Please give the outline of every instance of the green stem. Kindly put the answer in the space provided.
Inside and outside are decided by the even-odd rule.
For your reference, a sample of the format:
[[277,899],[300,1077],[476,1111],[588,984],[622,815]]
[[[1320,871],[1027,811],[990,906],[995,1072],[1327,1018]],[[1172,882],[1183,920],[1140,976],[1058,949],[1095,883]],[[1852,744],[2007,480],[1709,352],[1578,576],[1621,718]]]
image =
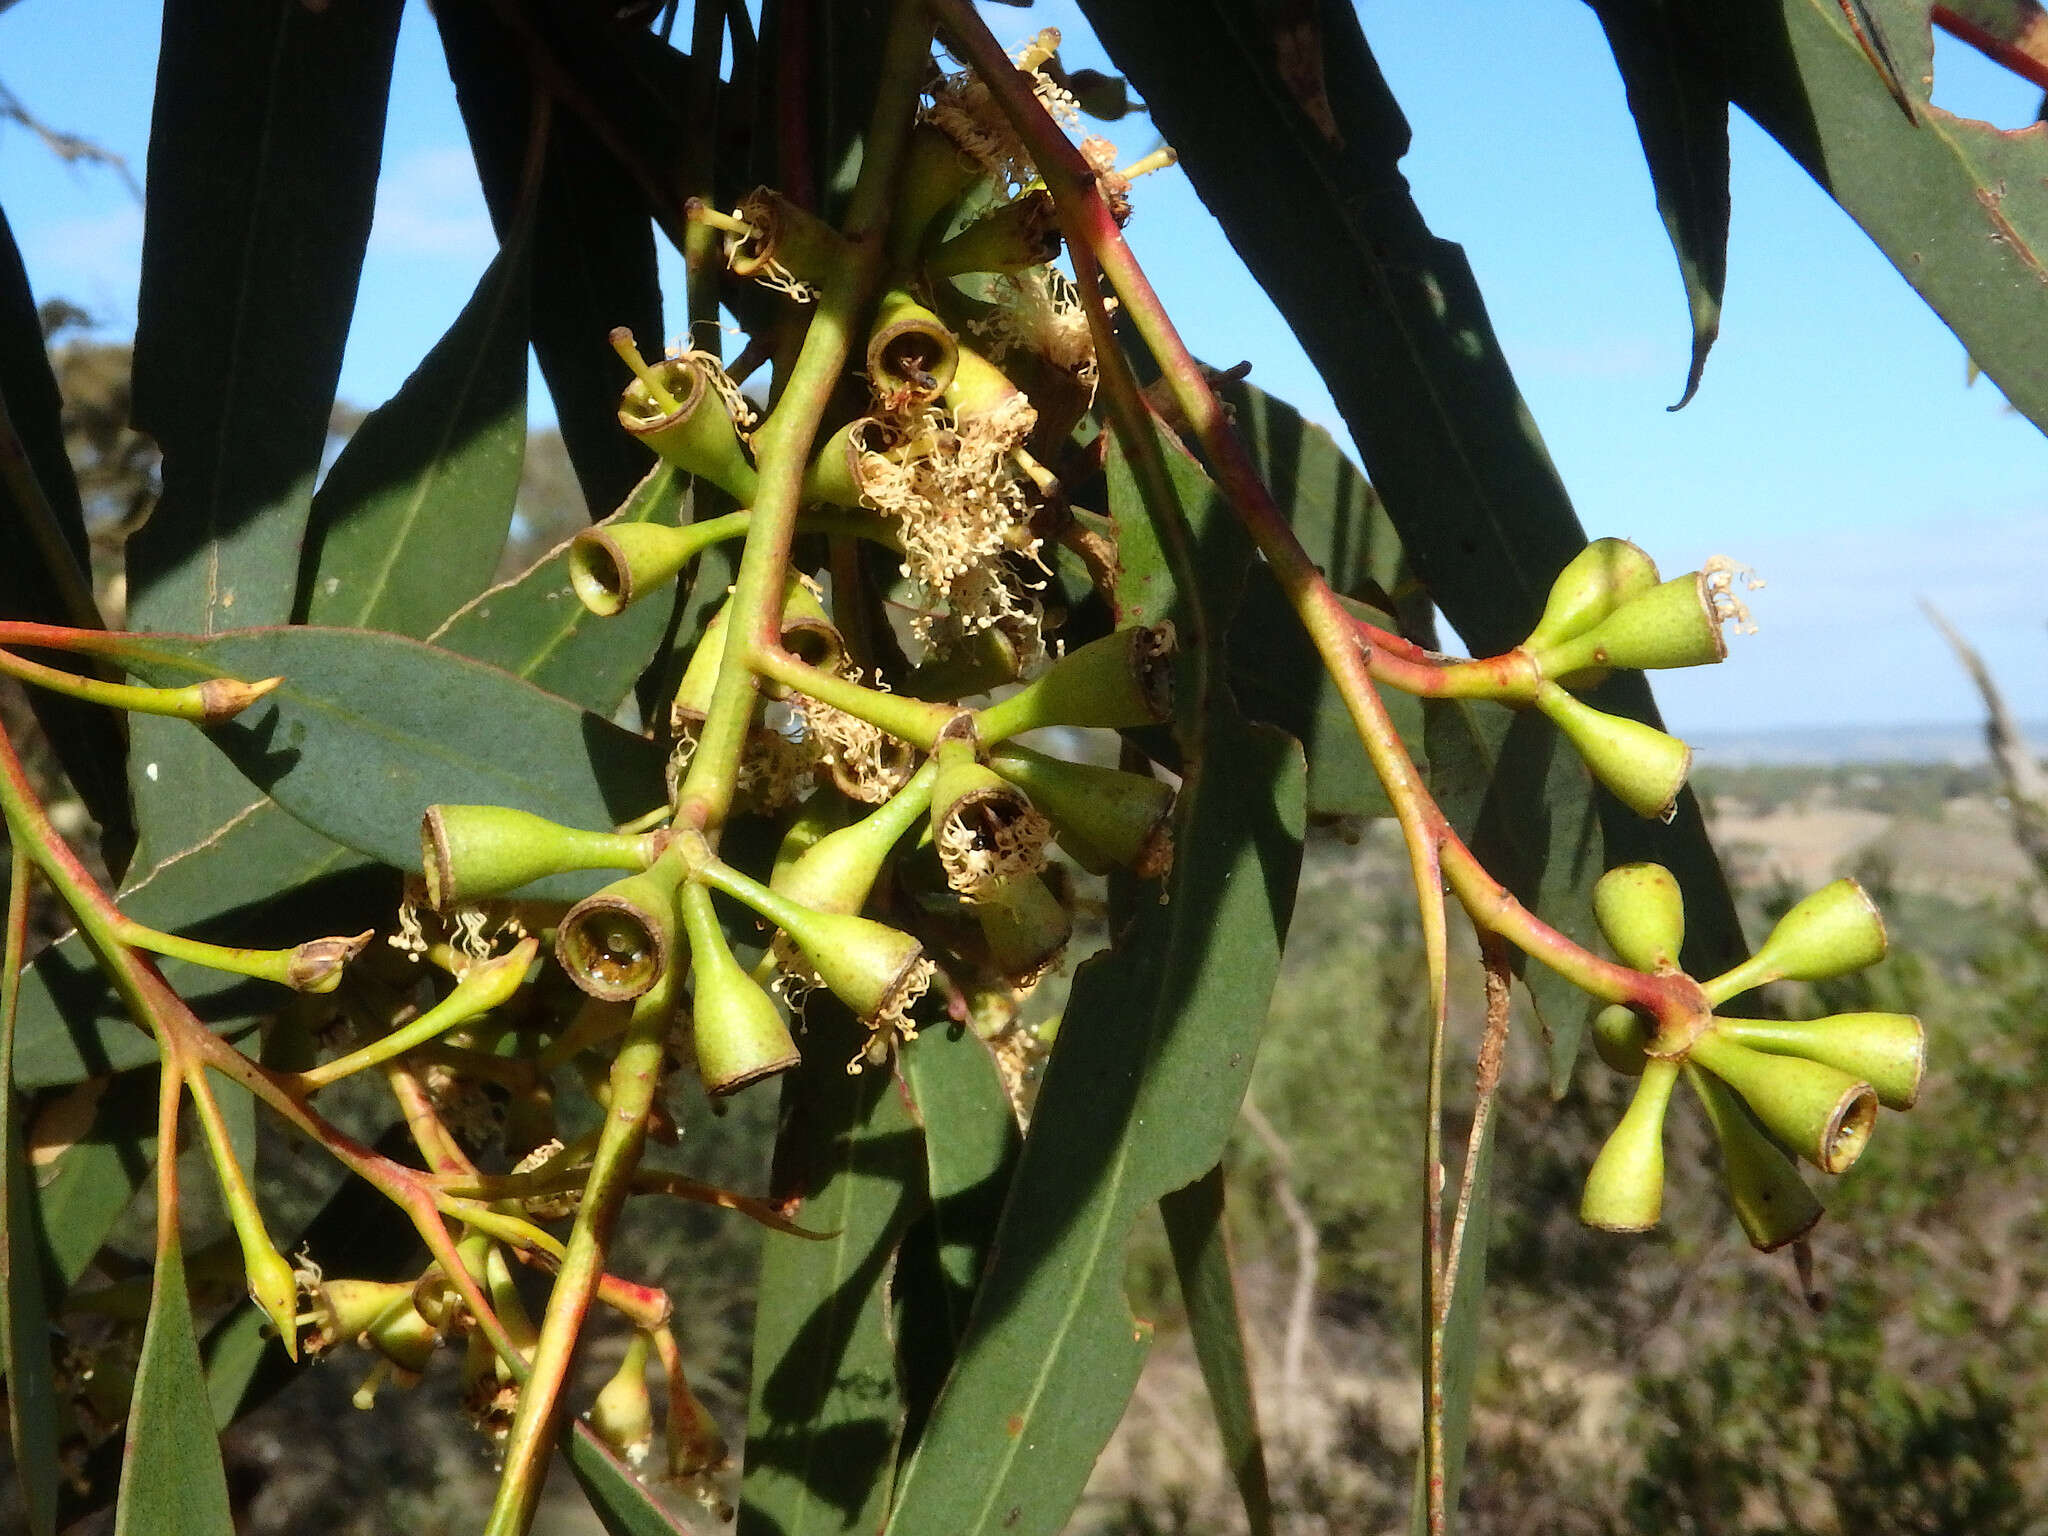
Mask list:
[[346,1055],[288,1078],[286,1087],[303,1096],[370,1067],[379,1065],[433,1040],[504,1002],[520,986],[538,950],[538,940],[529,936],[505,955],[473,964],[455,990],[439,1004],[397,1030]]
[[0,674],[59,694],[122,711],[163,716],[209,725],[228,718],[279,684],[281,677],[246,685],[219,678],[174,688],[156,688],[111,682],[51,667],[0,649]]
[[674,1012],[677,968],[671,967],[653,992],[640,999],[610,1074],[610,1104],[560,1269],[546,1307],[532,1359],[532,1373],[522,1391],[506,1445],[504,1467],[484,1536],[519,1536],[531,1522],[556,1436],[560,1394],[582,1326],[603,1271],[606,1250],[646,1142],[649,1117],[658,1093],[666,1039]]
[[931,22],[918,0],[896,0],[873,112],[846,224],[849,258],[827,284],[776,408],[754,437],[758,477],[753,517],[736,581],[721,667],[711,705],[679,797],[677,822],[715,835],[730,812],[758,686],[749,659],[776,642],[783,587],[806,469],[824,414],[881,283],[886,228],[902,153],[930,54]]
[[952,707],[874,690],[806,663],[778,645],[763,645],[749,658],[756,673],[863,721],[924,750],[930,750],[944,724],[960,711]]

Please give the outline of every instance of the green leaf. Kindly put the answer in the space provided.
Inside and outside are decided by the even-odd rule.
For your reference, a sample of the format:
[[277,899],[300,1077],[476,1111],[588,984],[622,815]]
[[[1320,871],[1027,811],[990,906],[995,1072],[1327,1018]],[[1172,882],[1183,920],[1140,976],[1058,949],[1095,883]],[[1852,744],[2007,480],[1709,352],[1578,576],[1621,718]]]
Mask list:
[[362,421],[313,499],[298,611],[305,623],[364,627],[423,637],[489,583],[513,516],[525,442],[529,231],[515,227],[510,242],[488,266],[463,312],[396,394]]
[[159,1257],[130,1410],[114,1528],[116,1536],[232,1536],[234,1524],[223,1466],[192,1321],[181,1246],[174,1239]]
[[1589,0],[1600,20],[1621,73],[1653,183],[1659,210],[1676,255],[1688,298],[1692,329],[1691,362],[1681,397],[1671,410],[1686,405],[1698,388],[1709,350],[1717,337],[1726,275],[1730,217],[1728,99],[1687,45],[1683,9],[1664,0]]
[[[89,555],[79,492],[64,443],[61,397],[47,357],[38,308],[4,211],[0,209],[0,440],[11,434],[20,444],[20,459],[0,474],[0,545],[11,553],[0,565],[0,616],[63,625],[94,624]],[[26,698],[69,779],[102,829],[111,864],[119,867],[128,857],[134,837],[124,776],[126,737],[112,712],[33,687]],[[76,669],[76,659],[31,650],[33,659]]]
[[28,926],[31,864],[25,846],[10,849],[9,901],[5,918],[4,953],[0,953],[0,1367],[4,1367],[8,1440],[22,1491],[25,1521],[33,1536],[49,1536],[55,1530],[58,1472],[57,1401],[33,1179],[23,1146],[22,1101],[12,1085],[12,1064]]
[[690,1536],[691,1528],[666,1511],[647,1487],[597,1437],[587,1424],[579,1420],[571,1420],[562,1433],[560,1448],[600,1524],[610,1536]]
[[170,0],[166,7],[148,166],[149,199],[134,367],[134,420],[163,450],[163,493],[150,518],[127,544],[130,618],[133,627],[198,631],[283,622],[291,612],[299,548],[323,447],[374,204],[386,97],[400,11],[398,0],[314,9],[292,0]]
[[[89,1122],[60,1152],[54,1147],[38,1148],[46,1160],[34,1169],[46,1278],[52,1295],[65,1295],[84,1273],[107,1236],[155,1165],[158,1073],[149,1069],[121,1073],[108,1080],[92,1080],[71,1090],[76,1097],[63,1106],[43,1105],[45,1115],[89,1115]],[[29,1130],[48,1129],[40,1122]]]
[[1867,232],[1907,281],[1957,334],[1969,356],[2027,419],[2048,430],[2048,363],[2035,339],[2048,331],[2048,183],[2040,174],[2039,133],[2005,131],[1933,106],[1929,96],[1934,70],[1928,8],[1923,0],[1862,0],[1857,11],[1888,71],[1874,62],[1841,0],[1712,0],[1670,11],[1677,34],[1672,51],[1695,95],[1716,91],[1767,130]]
[[[1585,536],[1515,384],[1462,251],[1429,232],[1399,170],[1410,134],[1349,4],[1320,0],[1289,13],[1217,0],[1082,0],[1103,42],[1138,90],[1201,195],[1298,336],[1328,385],[1416,574],[1476,655],[1514,647],[1534,625],[1556,572],[1585,545]],[[1740,951],[1740,925],[1693,794],[1686,792],[1669,827],[1630,818],[1603,790],[1596,797],[1612,863],[1624,856],[1655,859],[1681,874],[1691,938],[1707,949]],[[1616,676],[1595,696],[1599,707],[1658,724],[1648,686],[1638,673]],[[1540,805],[1502,805],[1503,815],[1542,817]]]
[[881,1070],[846,1071],[868,1033],[840,1008],[820,1001],[811,1006],[802,1064],[785,1078],[773,1184],[777,1198],[803,1197],[798,1219],[811,1230],[835,1233],[828,1241],[808,1241],[774,1233],[766,1234],[757,1304],[742,1502],[738,1528],[742,1536],[815,1536],[821,1532],[874,1531],[887,1509],[903,1414],[886,1290],[900,1240],[923,1196],[923,1154],[917,1127],[892,1074]]
[[[505,672],[402,637],[375,632],[298,627],[226,633],[207,639],[163,635],[125,659],[132,672],[161,687],[213,676],[285,676],[286,682],[235,719],[207,733],[246,776],[292,815],[336,842],[398,868],[417,863],[419,818],[431,803],[503,804],[578,826],[601,827],[640,815],[663,796],[661,763],[654,745]],[[531,894],[567,890],[571,875],[534,884]]]
[[1191,622],[1194,610],[1230,613],[1252,556],[1242,534],[1194,463],[1167,451],[1205,583],[1200,593],[1173,593],[1164,550],[1143,509],[1120,449],[1112,445],[1107,472],[1124,570],[1119,606],[1174,615],[1183,635],[1203,638],[1181,656],[1184,682],[1177,728],[1186,772],[1176,827],[1177,858],[1163,902],[1143,900],[1122,942],[1078,971],[960,1357],[904,1476],[889,1536],[1047,1536],[1064,1528],[1096,1458],[1122,1414],[1145,1354],[1150,1329],[1134,1321],[1122,1288],[1126,1242],[1139,1215],[1161,1197],[1198,1179],[1218,1162],[1243,1095],[1265,1015],[1295,890],[1305,812],[1305,769],[1297,747],[1278,733],[1243,720],[1222,688],[1202,694],[1198,680],[1223,675],[1224,637]]
[[[1577,755],[1545,717],[1533,711],[1517,712],[1483,701],[1431,701],[1425,708],[1431,792],[1455,829],[1492,875],[1526,907],[1579,944],[1597,949],[1603,944],[1592,914],[1591,890],[1608,864],[1593,779]],[[1516,970],[1525,983],[1546,1041],[1551,1092],[1560,1097],[1568,1088],[1591,1005],[1585,994],[1545,967],[1515,955]]]
[[898,1063],[922,1128],[930,1208],[906,1236],[893,1285],[908,1407],[905,1440],[914,1445],[962,1338],[1010,1184],[1021,1141],[1014,1112],[990,1048],[969,1030],[932,1026],[901,1050]]
[[[606,340],[612,327],[626,325],[651,352],[663,337],[661,301],[648,203],[629,173],[573,111],[558,106],[551,114],[547,152],[534,218],[529,335],[555,405],[561,434],[593,518],[617,506],[650,469],[651,454],[619,429],[615,412],[628,376]],[[519,39],[489,5],[443,5],[434,12],[484,193],[502,240],[513,221],[530,134],[535,82]],[[620,72],[596,84],[607,104],[615,101],[627,78]]]
[[1161,1209],[1195,1349],[1220,1434],[1226,1463],[1239,1490],[1253,1536],[1269,1536],[1274,1529],[1271,1495],[1249,1363],[1224,1221],[1225,1183],[1220,1164],[1197,1181],[1162,1198]]
[[1477,1159],[1473,1197],[1458,1252],[1458,1271],[1443,1335],[1443,1380],[1446,1496],[1445,1508],[1456,1510],[1470,1428],[1472,1395],[1477,1372],[1486,1280],[1485,1270],[1490,1224],[1490,1189],[1492,1166],[1492,1125],[1490,1120],[1474,1154]]
[[[572,593],[566,541],[513,580],[486,590],[456,611],[428,637],[433,644],[499,667],[578,704],[605,714],[619,706],[661,642],[672,604],[649,599],[606,619],[592,615]],[[670,466],[656,465],[608,521],[677,523],[682,520],[687,482]]]

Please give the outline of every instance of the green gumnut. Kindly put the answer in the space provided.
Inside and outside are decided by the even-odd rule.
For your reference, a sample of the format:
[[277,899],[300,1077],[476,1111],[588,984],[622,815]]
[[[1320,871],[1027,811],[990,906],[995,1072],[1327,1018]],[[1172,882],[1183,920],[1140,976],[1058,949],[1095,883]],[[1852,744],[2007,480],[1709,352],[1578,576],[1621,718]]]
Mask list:
[[785,863],[779,857],[769,887],[783,897],[820,912],[857,913],[864,907],[884,864],[902,837],[929,809],[937,768],[929,760],[892,799],[853,824],[823,834]]
[[655,396],[645,380],[636,378],[623,392],[617,414],[620,425],[675,467],[713,482],[743,505],[751,504],[757,488],[756,471],[739,440],[736,426],[725,404],[697,364],[668,357],[653,364],[653,372],[676,404],[669,410]]
[[871,417],[859,417],[843,426],[826,438],[816,451],[807,469],[800,494],[803,503],[858,509],[867,505],[862,489],[859,466],[861,457],[881,434],[881,424]]
[[596,1395],[586,1418],[594,1434],[630,1466],[637,1467],[645,1460],[653,1441],[655,1421],[647,1377],[649,1345],[648,1334],[636,1330],[616,1371]]
[[1680,740],[1641,722],[1599,711],[1583,703],[1554,682],[1544,682],[1536,689],[1535,705],[1563,731],[1595,777],[1631,809],[1648,818],[1667,821],[1675,814],[1677,797],[1686,782],[1692,750]]
[[530,883],[566,870],[589,869],[641,870],[651,864],[659,845],[647,836],[573,829],[526,812],[499,806],[439,805],[429,807],[422,819],[421,835],[423,871],[430,905],[441,912],[458,903],[508,894]]
[[1632,1232],[1652,1229],[1660,1219],[1664,1177],[1663,1126],[1677,1072],[1676,1063],[1652,1058],[1646,1066],[1626,1112],[1608,1137],[1589,1172],[1581,1201],[1580,1218],[1587,1225],[1609,1231]]
[[568,559],[572,588],[586,609],[600,616],[611,616],[670,582],[707,547],[727,535],[728,519],[721,518],[680,526],[652,523],[615,523],[596,526],[579,533],[569,546]]
[[1831,1066],[1870,1084],[1884,1108],[1909,1110],[1917,1099],[1924,1071],[1925,1041],[1921,1022],[1912,1015],[1871,1012],[1842,1014],[1809,1021],[1790,1021],[1717,1018],[1716,1027],[1726,1036],[1754,1050],[1774,1055],[1794,1056]]
[[938,316],[900,289],[883,297],[866,348],[866,369],[878,397],[892,408],[936,401],[953,381],[959,358],[958,340]]
[[[801,659],[827,670],[835,669],[844,653],[844,642],[820,602],[794,571],[786,579],[780,634],[783,646]],[[729,597],[713,614],[692,652],[671,704],[675,715],[702,719],[708,715],[724,658],[731,602]]]
[[701,1081],[709,1096],[721,1097],[796,1065],[800,1056],[773,998],[736,961],[717,922],[708,890],[690,883],[680,891],[679,900],[691,950],[693,979],[692,1036]]
[[1546,676],[1564,676],[1590,668],[1667,669],[1713,664],[1726,658],[1726,645],[1704,573],[1695,572],[1660,585],[1629,600],[1586,631],[1535,654]]
[[963,344],[958,346],[954,372],[944,391],[944,399],[962,421],[973,416],[993,416],[1028,404],[1018,386],[996,365],[974,349]]
[[954,702],[984,693],[1017,680],[1023,669],[1023,657],[1013,636],[1000,626],[992,626],[967,635],[935,659],[921,663],[904,676],[897,691],[909,697],[934,702]]
[[1164,722],[1172,717],[1174,702],[1173,656],[1176,644],[1170,621],[1151,626],[1136,626],[1115,632],[1072,651],[1025,687],[981,712],[976,725],[981,740],[991,743],[1046,726],[1120,729]]
[[1027,872],[994,880],[969,903],[997,968],[1008,980],[1019,981],[1036,978],[1057,961],[1072,935],[1072,917],[1040,875]]
[[611,884],[576,904],[563,916],[557,929],[555,952],[559,964],[582,991],[604,1002],[623,1002],[642,997],[670,970],[676,955],[678,874],[664,865]]
[[1803,898],[1780,919],[1751,959],[1705,985],[1706,995],[1714,1004],[1773,980],[1818,981],[1852,973],[1881,961],[1887,951],[1887,936],[1881,913],[1857,881],[1844,877]]
[[915,126],[905,147],[899,189],[890,220],[889,247],[892,268],[907,267],[932,236],[943,233],[946,223],[940,219],[984,176],[979,167],[946,133],[928,122]]
[[739,205],[739,218],[756,232],[735,243],[727,258],[730,271],[743,278],[761,278],[772,282],[784,274],[814,289],[825,287],[841,271],[850,253],[844,237],[829,224],[769,187],[758,187]]
[[914,937],[879,922],[852,915],[818,912],[794,902],[726,865],[714,862],[703,869],[702,877],[782,929],[812,967],[825,987],[866,1022],[897,1016],[922,990],[929,974],[921,943]]
[[1869,1085],[1841,1069],[1798,1057],[1772,1055],[1747,1047],[1721,1033],[1717,1025],[1710,1027],[1689,1046],[1689,1059],[1734,1089],[1778,1143],[1828,1173],[1839,1174],[1854,1164],[1867,1144],[1877,1113],[1878,1099]]
[[1144,879],[1158,878],[1170,867],[1173,852],[1170,822],[1175,790],[1148,775],[1056,759],[1021,746],[1005,744],[990,750],[989,765],[1006,780],[1021,789],[1052,822],[1060,844],[1090,873],[1103,874],[1113,867],[1128,868]]
[[1677,882],[1668,869],[1654,863],[1642,862],[1619,866],[1606,872],[1596,884],[1594,895],[1595,916],[1603,934],[1623,964],[1646,973],[1666,973],[1678,971],[1685,919],[1682,895]]
[[1703,1104],[1722,1152],[1724,1178],[1736,1216],[1752,1246],[1769,1253],[1809,1233],[1822,1216],[1823,1208],[1785,1153],[1761,1128],[1737,1096],[1716,1078],[1688,1063],[1685,1076]]
[[1654,563],[1645,551],[1625,539],[1603,538],[1591,542],[1560,571],[1551,588],[1541,618],[1521,647],[1535,655],[1576,637],[1612,613],[1621,602],[1657,586],[1659,577]]
[[409,1282],[338,1279],[321,1281],[313,1288],[308,1320],[314,1329],[307,1341],[308,1353],[318,1354],[360,1337],[388,1312],[403,1307],[410,1311],[414,1286]]
[[363,1342],[413,1379],[424,1372],[442,1341],[442,1330],[425,1317],[409,1297],[380,1315],[362,1334]]
[[983,216],[937,247],[926,264],[927,276],[935,279],[974,273],[1013,273],[1054,261],[1061,250],[1061,233],[1053,200],[1043,188],[1027,192]]
[[1648,1059],[1646,1050],[1652,1031],[1642,1018],[1625,1005],[1615,1004],[1601,1008],[1594,1016],[1592,1034],[1596,1052],[1604,1063],[1614,1071],[1630,1076],[1640,1076]]

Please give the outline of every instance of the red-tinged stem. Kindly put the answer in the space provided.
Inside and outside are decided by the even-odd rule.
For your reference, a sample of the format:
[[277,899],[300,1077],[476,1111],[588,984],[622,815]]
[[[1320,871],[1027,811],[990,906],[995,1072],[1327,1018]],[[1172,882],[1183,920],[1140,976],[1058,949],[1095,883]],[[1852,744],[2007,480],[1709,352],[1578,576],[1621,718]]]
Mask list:
[[178,1126],[185,1084],[183,1074],[170,1068],[167,1062],[159,1081],[158,1132],[156,1179],[157,1216],[156,1221],[156,1265],[160,1269],[169,1262],[182,1262],[179,1231]]
[[1032,154],[1058,209],[1071,252],[1090,251],[1155,356],[1186,418],[1191,422],[1230,503],[1257,546],[1328,668],[1401,824],[1418,890],[1423,896],[1424,936],[1436,988],[1447,958],[1447,938],[1428,898],[1446,879],[1474,919],[1604,1001],[1633,1003],[1662,1020],[1681,1018],[1693,1002],[1661,978],[1645,976],[1596,956],[1536,917],[1493,879],[1449,826],[1428,793],[1377,693],[1356,620],[1330,589],[1272,500],[1200,366],[1188,351],[1099,194],[1092,170],[1036,98],[1027,82],[967,0],[927,0],[960,55],[976,69]]
[[531,1524],[555,1441],[561,1393],[581,1329],[604,1272],[604,1258],[647,1138],[648,1121],[658,1093],[666,1039],[674,1013],[679,968],[670,966],[651,993],[639,1000],[611,1070],[609,1103],[588,1178],[562,1262],[541,1323],[529,1377],[521,1393],[506,1443],[502,1473],[484,1536],[517,1536]]

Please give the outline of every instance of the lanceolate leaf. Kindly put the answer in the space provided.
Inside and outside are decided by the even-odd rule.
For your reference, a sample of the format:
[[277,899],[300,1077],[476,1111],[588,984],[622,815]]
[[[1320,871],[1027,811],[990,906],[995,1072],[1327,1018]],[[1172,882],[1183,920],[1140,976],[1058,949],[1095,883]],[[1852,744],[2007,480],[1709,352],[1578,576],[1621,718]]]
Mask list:
[[[130,669],[153,685],[178,685],[208,676],[285,676],[286,682],[234,720],[209,732],[214,742],[249,779],[297,818],[337,842],[397,868],[417,863],[419,818],[433,803],[502,804],[580,826],[600,827],[641,815],[662,796],[661,763],[652,744],[508,674],[421,643],[375,632],[292,627],[224,634],[209,639],[157,636],[151,652],[128,657]],[[564,888],[557,877],[529,888],[535,894]]]
[[525,439],[529,231],[515,225],[508,244],[492,262],[460,316],[394,397],[365,418],[313,498],[299,608],[305,623],[360,626],[423,637],[489,582],[514,511]]
[[757,1304],[740,1533],[744,1536],[802,1536],[876,1530],[887,1510],[904,1408],[898,1382],[886,1290],[900,1240],[923,1194],[923,1148],[900,1087],[889,1072],[873,1068],[851,1075],[845,1065],[863,1046],[867,1032],[834,1004],[813,1008],[802,1064],[786,1077],[773,1183],[777,1199],[802,1198],[798,1219],[809,1229],[837,1234],[824,1242],[767,1234]]
[[324,443],[374,201],[386,97],[400,8],[397,0],[314,8],[292,0],[171,0],[166,8],[148,170],[150,194],[134,365],[134,416],[163,450],[163,496],[146,524],[128,543],[130,617],[134,627],[208,632],[282,621],[290,615],[301,538]]
[[[94,624],[87,544],[79,493],[64,444],[61,399],[47,359],[36,301],[4,213],[0,210],[0,545],[10,553],[0,564],[0,616],[69,625]],[[103,831],[110,862],[119,867],[132,847],[133,833],[123,769],[127,741],[111,712],[38,689],[29,689],[26,696],[66,774]],[[77,667],[72,659],[38,652],[45,664]]]
[[[618,429],[616,410],[627,375],[605,339],[614,326],[627,325],[651,353],[662,344],[662,312],[650,216],[644,195],[615,158],[566,105],[552,111],[546,163],[534,219],[530,337],[556,407],[560,430],[593,519],[614,509],[651,467],[649,452]],[[529,135],[534,82],[515,36],[488,4],[439,6],[435,15],[487,202],[503,239],[513,218]]]
[[561,1450],[595,1514],[609,1536],[689,1536],[690,1529],[664,1509],[647,1487],[601,1442],[586,1423],[572,1419],[561,1436]]
[[115,1536],[231,1536],[234,1525],[223,1466],[194,1331],[181,1246],[173,1241],[159,1259],[130,1412],[115,1524]]
[[1659,210],[1676,254],[1687,294],[1693,335],[1690,368],[1676,409],[1690,400],[1699,385],[1708,352],[1717,336],[1726,272],[1730,215],[1728,101],[1687,34],[1683,13],[1693,9],[1664,0],[1589,0],[1599,17],[1620,69],[1655,190]]
[[[1668,89],[1696,102],[1715,92],[1753,117],[1854,217],[1915,289],[1957,334],[1969,356],[2037,426],[2048,427],[2048,362],[2035,340],[2048,329],[2048,184],[2040,175],[2040,130],[2010,132],[1942,110],[1928,99],[1934,71],[1928,5],[1922,0],[1860,0],[1853,18],[1841,0],[1713,0],[1667,10],[1675,35],[1667,59],[1684,77]],[[1618,50],[1634,102],[1649,67]]]
[[[596,617],[575,598],[570,582],[566,542],[509,582],[487,589],[455,612],[428,637],[435,645],[501,668],[596,712],[608,713],[622,701],[659,644],[674,603],[652,596],[611,617]],[[685,507],[684,478],[667,465],[657,465],[633,491],[614,516],[618,521],[677,523]]]
[[1238,1488],[1253,1536],[1269,1536],[1273,1529],[1273,1507],[1244,1334],[1224,1222],[1225,1184],[1220,1163],[1201,1179],[1162,1198],[1161,1209],[1196,1353],[1215,1415],[1227,1465]]
[[[1176,718],[1187,770],[1177,828],[1177,859],[1163,903],[1145,900],[1120,945],[1079,970],[960,1357],[903,1480],[890,1536],[1047,1536],[1064,1528],[1096,1457],[1122,1414],[1146,1352],[1149,1329],[1134,1320],[1122,1288],[1125,1242],[1144,1207],[1200,1177],[1217,1162],[1240,1103],[1268,1003],[1298,873],[1305,798],[1303,760],[1291,741],[1242,720],[1221,688],[1204,698],[1184,688]],[[1174,476],[1201,554],[1202,608],[1230,613],[1248,563],[1248,547],[1194,464],[1174,456]],[[1113,446],[1108,470],[1128,593],[1173,594],[1123,457]],[[1225,637],[1211,633],[1203,665],[1220,675]],[[1147,598],[1147,617],[1187,608]]]

